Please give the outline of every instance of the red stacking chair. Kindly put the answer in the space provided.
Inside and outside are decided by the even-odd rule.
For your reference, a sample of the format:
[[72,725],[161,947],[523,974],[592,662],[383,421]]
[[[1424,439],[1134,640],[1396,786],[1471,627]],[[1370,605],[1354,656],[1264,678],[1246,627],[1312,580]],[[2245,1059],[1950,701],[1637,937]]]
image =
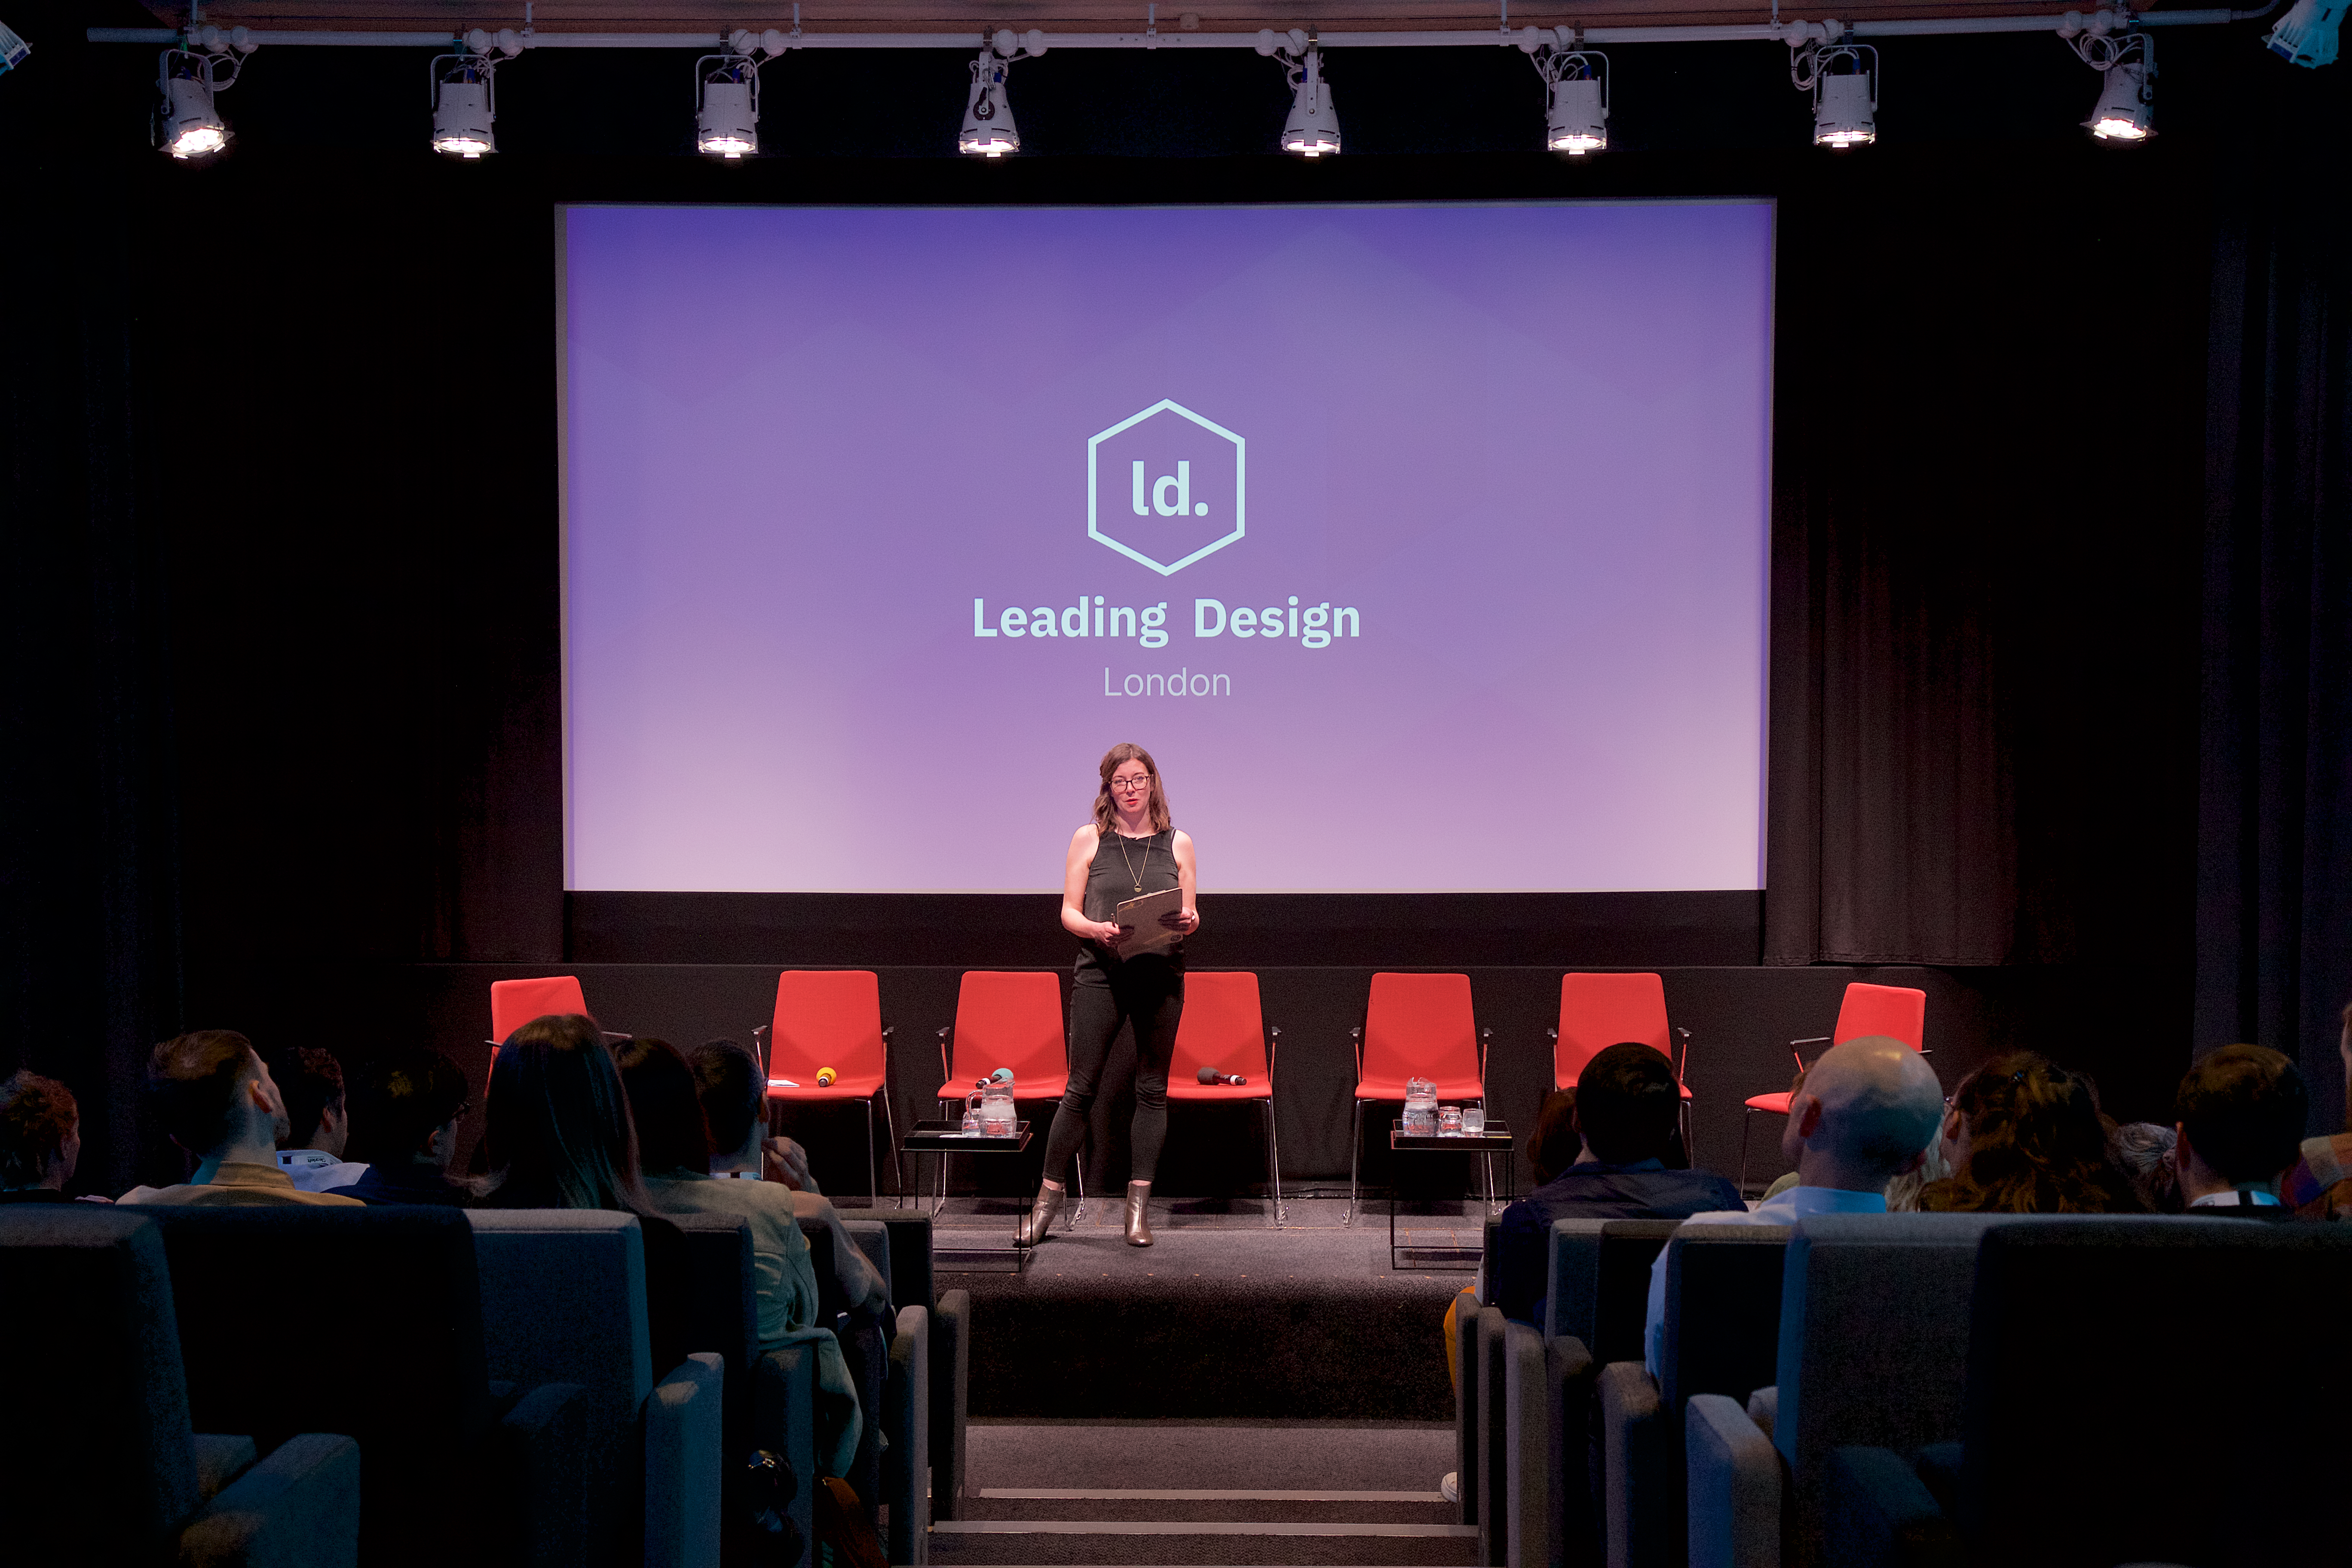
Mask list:
[[[1060,1099],[1068,1085],[1066,1043],[1059,977],[1055,972],[967,972],[961,975],[955,1024],[939,1029],[944,1082],[938,1096],[947,1121],[960,1118],[967,1091],[1000,1067],[1013,1072],[1016,1100]],[[1084,1209],[1083,1163],[1079,1160],[1076,1188],[1078,1203],[1069,1223],[1074,1226]]]
[[[1270,1069],[1281,1030],[1264,1026],[1257,977],[1254,973],[1192,971],[1186,977],[1183,1012],[1173,1047],[1167,1096],[1171,1103],[1256,1101],[1266,1139],[1276,1228],[1287,1220],[1281,1195],[1278,1146]],[[1198,1074],[1204,1068],[1245,1079],[1244,1085],[1201,1084]]]
[[[575,976],[559,975],[490,983],[491,1036],[488,1042],[493,1054],[516,1029],[539,1016],[573,1015],[593,1017],[587,1007],[580,981]],[[608,1041],[626,1040],[630,1036],[601,1030]]]
[[[1801,1047],[1844,1043],[1853,1039],[1877,1036],[1891,1037],[1925,1054],[1924,1037],[1925,992],[1911,987],[1892,987],[1856,982],[1847,985],[1832,1035],[1790,1041],[1790,1050],[1802,1067]],[[1791,1090],[1753,1096],[1745,1101],[1739,1187],[1745,1194],[1745,1173],[1749,1129],[1754,1112],[1788,1115],[1792,1097]]]
[[1348,1224],[1352,1224],[1358,1204],[1365,1104],[1369,1102],[1403,1101],[1408,1077],[1431,1078],[1438,1099],[1475,1100],[1483,1108],[1486,1032],[1475,1026],[1469,978],[1466,974],[1378,973],[1372,975],[1365,1026],[1352,1031],[1359,1068]]
[[[878,1153],[871,1123],[875,1100],[880,1098],[894,1151],[894,1184],[903,1194],[904,1184],[898,1159],[895,1122],[887,1090],[887,1048],[893,1028],[880,1020],[877,978],[874,973],[859,971],[784,971],[780,976],[772,1024],[755,1028],[772,1110],[778,1103],[863,1101],[869,1153],[869,1191],[878,1207]],[[824,1068],[836,1075],[829,1087],[816,1081]]]
[[1571,1089],[1583,1069],[1600,1051],[1619,1043],[1644,1043],[1666,1056],[1672,1063],[1681,1095],[1681,1123],[1685,1154],[1691,1152],[1691,1091],[1685,1080],[1689,1030],[1669,1026],[1661,977],[1655,973],[1570,973],[1563,976],[1559,1025],[1551,1032],[1554,1043],[1554,1090]]

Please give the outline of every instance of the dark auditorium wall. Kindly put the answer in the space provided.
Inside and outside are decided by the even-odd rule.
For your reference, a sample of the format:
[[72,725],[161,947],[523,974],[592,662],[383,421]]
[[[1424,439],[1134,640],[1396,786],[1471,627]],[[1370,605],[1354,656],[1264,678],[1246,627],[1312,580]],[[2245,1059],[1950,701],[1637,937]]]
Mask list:
[[[1497,931],[1492,910],[1433,898],[1382,955],[1353,950],[1335,965],[1505,963],[1531,994],[1567,963],[1766,964],[1809,986],[1810,965],[1928,964],[1983,1003],[1954,1014],[1969,1049],[2030,1042],[2095,1069],[2121,1112],[2155,1115],[2192,1049],[2246,1035],[2299,1051],[2334,1121],[2333,1013],[2352,979],[2345,893],[2344,215],[2336,190],[2352,67],[2298,72],[2262,55],[2251,26],[2166,35],[2161,137],[2126,153],[2082,135],[2092,75],[2042,36],[1889,42],[1881,147],[1842,159],[1811,151],[1776,46],[1618,49],[1617,149],[1582,167],[1532,153],[1538,89],[1517,51],[1370,52],[1334,63],[1351,152],[1319,167],[1265,153],[1282,94],[1256,56],[1048,56],[1017,81],[1032,154],[990,168],[945,155],[963,66],[947,55],[788,58],[768,80],[812,139],[806,153],[721,169],[688,156],[678,58],[584,50],[523,58],[500,76],[500,155],[464,168],[422,152],[424,52],[264,49],[224,104],[240,141],[217,168],[178,169],[143,146],[152,52],[79,44],[86,24],[142,25],[135,6],[14,5],[35,61],[0,80],[0,131],[16,149],[9,245],[0,246],[8,667],[0,1008],[13,1058],[66,1075],[86,1101],[88,1186],[115,1191],[157,1163],[130,1113],[145,1043],[183,1026],[260,1021],[331,1042],[374,1037],[381,998],[414,993],[423,965],[843,962],[761,934],[807,917],[780,899],[695,953],[562,889],[552,213],[559,201],[1253,201],[1772,195],[1780,201],[1768,894],[1701,926],[1729,955],[1601,904],[1555,905]],[[731,310],[823,306],[713,300],[714,331]]]

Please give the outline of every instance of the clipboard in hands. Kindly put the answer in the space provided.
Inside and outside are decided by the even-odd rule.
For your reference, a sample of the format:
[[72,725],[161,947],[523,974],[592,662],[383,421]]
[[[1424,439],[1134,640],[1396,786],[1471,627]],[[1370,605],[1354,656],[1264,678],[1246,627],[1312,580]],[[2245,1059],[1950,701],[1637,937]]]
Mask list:
[[1112,949],[1121,958],[1170,951],[1182,938],[1181,933],[1160,924],[1161,916],[1181,911],[1183,907],[1181,888],[1170,888],[1119,903],[1114,911],[1113,921],[1130,930]]

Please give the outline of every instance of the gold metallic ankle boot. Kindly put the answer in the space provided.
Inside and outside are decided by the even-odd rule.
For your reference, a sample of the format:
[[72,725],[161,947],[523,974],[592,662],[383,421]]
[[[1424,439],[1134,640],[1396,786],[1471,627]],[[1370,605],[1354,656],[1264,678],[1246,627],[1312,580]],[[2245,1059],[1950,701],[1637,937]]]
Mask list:
[[1127,1186],[1126,1198],[1125,1233],[1127,1243],[1136,1247],[1150,1247],[1154,1239],[1146,1221],[1151,1186],[1150,1182],[1129,1182]]
[[1034,1247],[1046,1237],[1066,1196],[1066,1188],[1042,1184],[1031,1213],[1021,1221],[1017,1236],[1017,1246]]

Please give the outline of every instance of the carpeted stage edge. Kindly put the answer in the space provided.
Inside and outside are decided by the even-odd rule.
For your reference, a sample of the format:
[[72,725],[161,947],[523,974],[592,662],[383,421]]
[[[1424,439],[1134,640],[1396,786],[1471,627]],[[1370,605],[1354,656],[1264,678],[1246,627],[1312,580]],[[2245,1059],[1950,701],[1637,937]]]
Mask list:
[[[1076,1233],[1059,1228],[1020,1274],[940,1272],[938,1288],[968,1289],[975,1310],[969,1411],[982,1418],[1451,1421],[1454,1403],[1440,1326],[1447,1305],[1472,1273],[1398,1270],[1390,1268],[1384,1210],[1365,1215],[1355,1228],[1340,1228],[1343,1202],[1294,1202],[1289,1227],[1274,1231],[1238,1203],[1229,1212],[1185,1213],[1186,1205],[1154,1205],[1155,1247],[1129,1248],[1118,1227],[1119,1206],[1097,1201]],[[1008,1212],[941,1216],[939,1240],[1010,1241],[1014,1216]],[[1420,1239],[1475,1245],[1484,1222],[1465,1205],[1460,1215],[1409,1218]]]

